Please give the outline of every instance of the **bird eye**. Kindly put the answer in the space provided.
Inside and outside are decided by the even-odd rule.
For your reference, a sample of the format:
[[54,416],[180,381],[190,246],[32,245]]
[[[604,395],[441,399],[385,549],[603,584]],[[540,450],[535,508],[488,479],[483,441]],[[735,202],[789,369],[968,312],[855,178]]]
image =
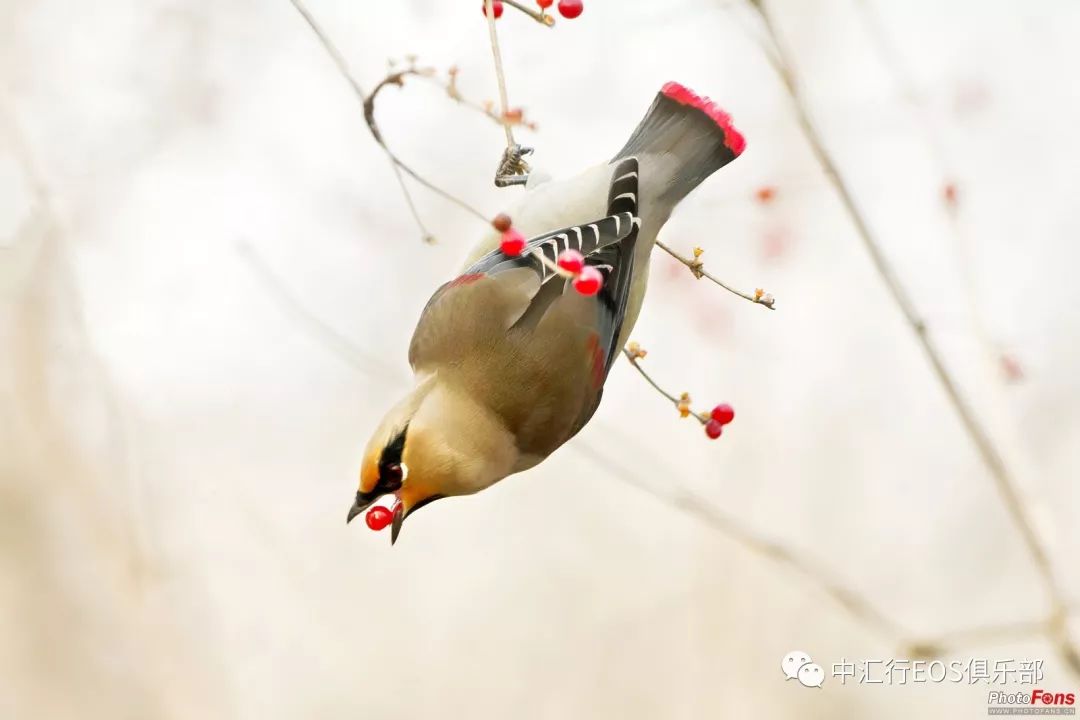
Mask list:
[[381,476],[384,480],[392,482],[400,481],[402,478],[403,472],[400,464],[395,463],[384,466]]

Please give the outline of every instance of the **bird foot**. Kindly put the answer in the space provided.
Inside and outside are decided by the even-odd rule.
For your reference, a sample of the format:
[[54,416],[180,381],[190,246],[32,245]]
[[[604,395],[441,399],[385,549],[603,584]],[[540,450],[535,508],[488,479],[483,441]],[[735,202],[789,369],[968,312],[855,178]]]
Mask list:
[[515,185],[524,185],[528,180],[530,168],[523,158],[533,152],[533,148],[515,144],[506,148],[496,174],[494,183],[498,187],[507,187]]

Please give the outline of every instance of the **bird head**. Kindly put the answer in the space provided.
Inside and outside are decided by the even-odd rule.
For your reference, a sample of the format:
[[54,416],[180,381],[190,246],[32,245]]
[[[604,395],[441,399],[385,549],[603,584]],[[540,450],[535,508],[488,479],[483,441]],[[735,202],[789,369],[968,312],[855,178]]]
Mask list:
[[383,496],[393,495],[396,499],[392,524],[391,541],[396,543],[404,520],[419,509],[442,497],[470,494],[486,487],[507,474],[517,455],[512,437],[469,397],[436,388],[420,388],[389,412],[373,435],[364,454],[358,491],[347,515],[347,522],[363,512]]
[[438,459],[425,440],[428,436],[421,428],[404,424],[385,431],[381,428],[373,437],[365,453],[361,468],[359,486],[353,503],[347,515],[347,523],[384,496],[391,495],[395,497],[391,535],[391,543],[396,542],[405,518],[420,508],[446,495],[439,489],[450,484],[447,476],[453,473],[454,463]]

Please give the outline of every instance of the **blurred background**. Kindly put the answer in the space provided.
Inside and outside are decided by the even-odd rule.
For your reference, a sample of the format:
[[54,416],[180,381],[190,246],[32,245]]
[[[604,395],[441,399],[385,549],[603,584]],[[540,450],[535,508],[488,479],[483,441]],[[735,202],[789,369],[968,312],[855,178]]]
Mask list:
[[[730,401],[739,417],[712,443],[620,361],[593,423],[547,462],[486,492],[419,515],[392,550],[387,535],[344,523],[368,433],[410,382],[405,352],[416,318],[432,290],[453,274],[484,226],[446,200],[410,183],[417,210],[437,242],[426,245],[352,89],[290,0],[0,0],[0,718],[705,718],[985,717],[987,684],[861,685],[828,677],[821,691],[784,681],[779,660],[797,648],[827,669],[844,658],[1043,659],[1046,690],[1076,690],[1080,677],[1066,658],[1078,639],[1080,467],[1080,204],[1079,4],[1066,0],[774,0],[764,5],[798,91],[795,99],[775,70],[769,25],[743,0],[586,1],[583,16],[548,29],[509,7],[498,22],[510,99],[538,128],[516,130],[541,169],[564,176],[615,153],[664,82],[675,79],[720,102],[748,138],[748,151],[686,199],[660,237],[682,253],[701,245],[707,268],[731,285],[774,293],[776,313],[738,299],[658,253],[635,339],[650,351],[644,366],[671,392],[689,391],[699,409]],[[480,0],[305,1],[365,92],[387,74],[388,60],[412,54],[441,73],[456,65],[461,93],[477,103],[498,98]],[[521,189],[495,190],[490,183],[505,141],[499,126],[419,79],[380,92],[375,114],[390,148],[425,176],[493,216]],[[1057,585],[1051,590],[1005,501],[799,124],[808,115],[829,158],[1008,473]]]

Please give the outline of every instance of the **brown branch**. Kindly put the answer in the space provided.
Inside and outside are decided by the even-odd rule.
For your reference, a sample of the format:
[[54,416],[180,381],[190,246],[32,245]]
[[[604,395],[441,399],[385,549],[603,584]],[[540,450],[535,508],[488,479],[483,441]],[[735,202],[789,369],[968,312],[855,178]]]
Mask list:
[[[421,74],[413,68],[391,73],[377,84],[370,96],[365,95],[362,88],[350,71],[343,56],[304,5],[302,0],[289,0],[293,6],[304,19],[332,60],[338,71],[349,84],[354,94],[362,102],[365,120],[373,137],[383,150],[393,165],[433,192],[456,205],[485,223],[490,222],[486,216],[463,200],[442,189],[419,174],[394,154],[385,143],[374,117],[374,100],[380,90],[391,84],[401,86],[406,75],[416,75]],[[413,201],[399,175],[399,181],[406,196],[406,200],[421,229],[425,241],[430,242],[431,236],[417,215]]]
[[1066,602],[1043,542],[1039,537],[1015,480],[992,439],[961,392],[957,381],[945,363],[943,353],[929,334],[925,323],[870,228],[868,220],[855,202],[852,188],[840,173],[811,117],[794,77],[791,55],[776,29],[767,3],[762,0],[750,0],[750,5],[756,9],[769,42],[764,51],[789,95],[799,126],[824,174],[836,192],[879,276],[908,325],[961,424],[994,481],[995,486],[1031,557],[1050,602],[1051,627],[1058,628],[1052,636],[1062,656],[1075,674],[1080,675],[1080,656],[1068,637],[1064,621]]
[[503,0],[504,4],[508,5],[525,14],[546,27],[552,27],[555,23],[554,17],[545,12],[538,12],[519,3],[514,0]]
[[775,310],[775,299],[771,294],[757,288],[753,295],[748,294],[733,288],[724,283],[704,269],[704,263],[699,259],[704,251],[700,247],[695,247],[692,259],[684,257],[657,239],[655,245],[670,255],[689,269],[696,279],[706,278],[724,289],[742,298],[765,307],[771,310]]
[[444,82],[434,75],[423,75],[422,78],[442,88],[450,98],[466,107],[487,117],[498,125],[522,126],[535,131],[537,127],[536,123],[526,119],[524,112],[521,108],[511,108],[501,115],[493,111],[493,103],[487,102],[481,104],[465,98],[460,92],[457,86],[457,79],[459,71],[455,65],[447,70],[448,80]]
[[[512,127],[504,122],[503,126],[506,140],[506,146],[495,175],[495,185],[500,188],[515,184],[522,184],[530,169],[522,157],[532,151],[515,143]],[[501,116],[506,117],[509,109],[505,75],[499,45],[492,0],[484,0],[490,41],[499,93]]]
[[677,396],[667,391],[651,377],[649,373],[642,367],[639,361],[647,356],[647,352],[637,342],[630,342],[622,351],[630,363],[645,380],[659,393],[676,407],[682,417],[692,416],[702,424],[708,423],[711,417],[709,412],[696,413],[691,410],[691,398],[688,392],[684,392]]
[[[485,0],[485,12],[497,81],[502,113],[504,117],[508,109],[508,103],[505,76],[502,64],[501,53],[499,47],[493,7],[493,0]],[[512,129],[509,125],[503,125],[508,149],[515,145]]]

